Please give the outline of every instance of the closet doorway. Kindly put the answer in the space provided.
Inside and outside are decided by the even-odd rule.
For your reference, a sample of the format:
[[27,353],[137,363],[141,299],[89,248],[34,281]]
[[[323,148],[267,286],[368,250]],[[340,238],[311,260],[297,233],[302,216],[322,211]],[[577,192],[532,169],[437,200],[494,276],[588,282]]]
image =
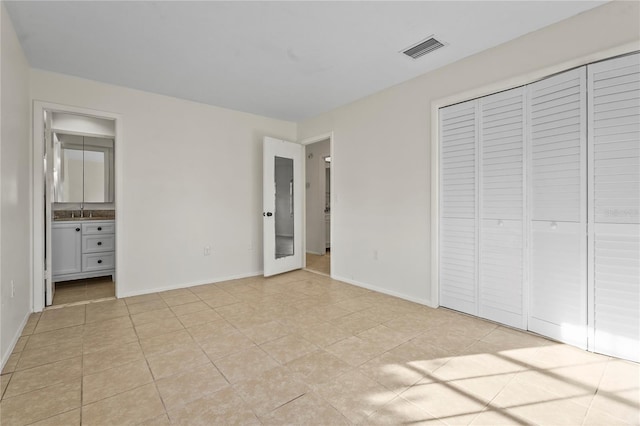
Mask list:
[[640,54],[636,53],[575,68],[523,86],[440,109],[439,178],[439,301],[442,306],[536,333],[589,350],[638,362],[640,358],[640,200],[638,189],[640,183],[639,112],[637,102],[640,97]]

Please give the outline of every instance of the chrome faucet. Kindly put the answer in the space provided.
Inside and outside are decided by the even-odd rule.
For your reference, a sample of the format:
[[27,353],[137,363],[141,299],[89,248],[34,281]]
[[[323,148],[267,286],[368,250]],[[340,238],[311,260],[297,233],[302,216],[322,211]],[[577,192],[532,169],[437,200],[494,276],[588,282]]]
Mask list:
[[84,206],[82,203],[80,206],[80,217],[83,218],[84,216]]

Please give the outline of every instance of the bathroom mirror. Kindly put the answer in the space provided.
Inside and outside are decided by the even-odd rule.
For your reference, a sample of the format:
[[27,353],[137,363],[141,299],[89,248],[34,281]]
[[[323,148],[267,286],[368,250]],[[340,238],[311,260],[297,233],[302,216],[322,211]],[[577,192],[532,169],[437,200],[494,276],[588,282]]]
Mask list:
[[53,167],[54,203],[108,203],[113,202],[114,174],[114,140],[109,138],[93,137],[59,133],[53,133]]

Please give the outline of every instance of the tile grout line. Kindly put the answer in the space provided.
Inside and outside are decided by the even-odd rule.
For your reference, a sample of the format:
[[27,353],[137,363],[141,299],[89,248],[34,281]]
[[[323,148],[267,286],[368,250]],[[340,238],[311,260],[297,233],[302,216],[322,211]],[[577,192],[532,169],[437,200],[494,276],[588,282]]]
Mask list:
[[[135,334],[137,339],[137,343],[139,347],[147,367],[151,376],[151,378],[158,396],[163,407],[164,413],[169,421],[170,421],[169,413],[167,409],[166,404],[158,387],[157,381],[152,369],[142,346],[140,337],[137,329],[133,321],[132,315],[125,301],[125,307],[126,305],[129,312],[129,319],[132,325]],[[135,388],[136,389],[148,384],[144,384]],[[129,391],[134,389],[130,389]]]
[[[582,424],[584,425],[590,413],[594,403],[596,395],[598,395],[598,391],[600,390],[600,386],[606,372],[609,367],[610,363],[612,362],[612,358],[610,356],[607,361],[607,364],[603,370],[598,381],[598,383],[596,387],[595,386],[595,391],[590,401],[584,416]],[[614,417],[618,417],[612,414],[610,414]]]

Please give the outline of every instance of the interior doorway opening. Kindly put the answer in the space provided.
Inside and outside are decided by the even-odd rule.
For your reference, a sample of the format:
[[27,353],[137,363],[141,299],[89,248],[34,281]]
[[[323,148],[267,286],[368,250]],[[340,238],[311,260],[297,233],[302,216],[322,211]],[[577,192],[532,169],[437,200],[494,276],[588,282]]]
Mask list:
[[[117,249],[116,208],[120,185],[116,175],[120,161],[118,143],[121,139],[119,126],[121,117],[115,114],[45,102],[35,101],[33,115],[34,142],[33,195],[34,215],[33,238],[33,311],[38,312],[51,305],[61,306],[110,298],[117,296],[116,263]],[[63,291],[56,293],[56,287]]]
[[331,229],[331,211],[332,207],[331,184],[331,166],[332,162],[331,151],[331,136],[314,140],[306,145],[305,153],[306,161],[305,167],[306,193],[306,269],[315,272],[331,276]]
[[45,306],[53,306],[94,301],[115,296],[115,225],[114,180],[115,120],[78,114],[45,109],[43,118],[45,133],[44,138],[45,208],[45,258],[47,269],[45,288]]

